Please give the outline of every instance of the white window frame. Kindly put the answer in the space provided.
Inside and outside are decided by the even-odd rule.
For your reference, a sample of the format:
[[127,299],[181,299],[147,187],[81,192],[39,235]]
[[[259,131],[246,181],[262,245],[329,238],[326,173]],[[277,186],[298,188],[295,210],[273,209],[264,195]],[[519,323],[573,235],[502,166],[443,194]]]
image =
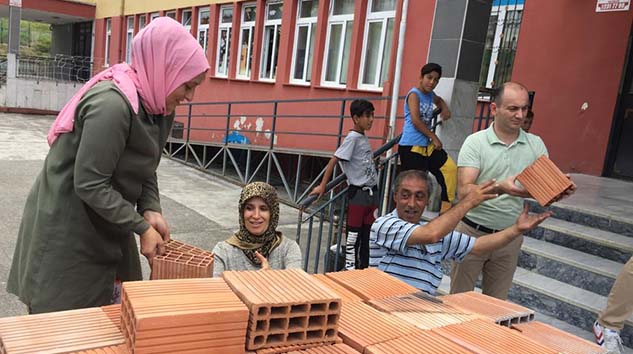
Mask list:
[[491,88],[494,80],[496,69],[498,56],[506,21],[506,16],[508,11],[523,11],[525,5],[521,4],[516,4],[512,5],[492,6],[490,17],[491,16],[497,15],[497,23],[495,31],[495,35],[492,46],[492,51],[490,59],[486,81],[486,87]]
[[109,66],[110,62],[109,57],[110,53],[111,35],[112,23],[112,19],[107,17],[106,22],[105,42],[104,65],[105,67]]
[[[182,11],[181,20],[181,22],[185,29],[189,32],[191,32],[191,23],[193,14],[193,10],[191,9],[186,9]],[[185,23],[185,13],[189,13],[189,24]]]
[[145,14],[143,14],[139,16],[139,31],[143,29],[143,28],[147,26],[147,15]]
[[[209,31],[210,15],[210,8],[208,7],[203,7],[198,9],[198,25],[196,38],[200,44],[201,34],[201,32],[203,32],[204,38],[202,43],[201,45],[206,55],[208,44],[208,35]],[[205,24],[201,24],[202,18],[202,13],[207,12],[209,16],[209,23]]]
[[[255,1],[250,3],[244,3],[241,8],[240,15],[240,32],[238,44],[240,48],[238,48],[238,59],[236,62],[236,77],[242,79],[250,79],[251,75],[251,60],[253,48],[253,40],[255,28],[255,20],[251,21],[246,21],[244,20],[246,8],[253,7],[257,11],[256,5]],[[246,62],[246,75],[240,75],[240,66],[242,62],[241,54],[241,45],[243,42],[243,32],[245,29],[249,29],[248,47],[244,59]]]
[[[297,8],[297,13],[293,49],[290,76],[290,83],[309,85],[311,80],[306,80],[308,72],[312,70],[311,65],[313,59],[308,56],[310,55],[314,56],[313,42],[311,42],[313,27],[316,32],[316,24],[318,19],[318,15],[313,17],[300,17],[304,0],[299,0]],[[299,79],[295,78],[295,68],[297,64],[297,53],[299,32],[302,27],[307,27],[307,39],[305,56],[303,61],[304,65],[302,77]],[[313,0],[317,2],[318,7],[318,0]]]
[[[390,68],[382,68],[382,60],[385,48],[385,44],[393,39],[393,32],[392,34],[392,38],[386,38],[388,24],[388,20],[391,19],[395,22],[396,9],[394,5],[394,10],[375,12],[371,12],[372,7],[374,0],[369,0],[367,8],[367,14],[365,24],[363,40],[360,70],[359,69],[358,87],[361,89],[365,89],[377,91],[382,91],[383,82],[381,82],[382,71]],[[375,23],[378,22],[382,23],[378,54],[378,63],[374,77],[374,82],[366,85],[363,81],[365,70],[365,66],[367,58],[367,46],[369,42],[369,31],[370,23]],[[390,52],[385,54],[389,56]],[[394,24],[394,31],[395,29],[395,23]]]
[[[275,19],[269,19],[268,17],[270,5],[276,5],[281,4],[283,10],[283,2],[280,0],[266,0],[266,9],[264,17],[263,29],[262,34],[261,53],[259,73],[259,79],[263,81],[274,81],[276,77],[277,68],[278,60],[277,62],[280,42],[279,44],[281,29],[281,18]],[[273,32],[273,46],[272,44],[273,52],[268,54],[267,44],[265,40],[266,32],[266,28],[272,26]],[[267,77],[265,74],[266,56],[270,54],[270,63],[272,64],[270,72]]]
[[150,14],[150,22],[159,17],[160,17],[160,13],[159,12],[155,12]]
[[128,16],[126,19],[126,25],[127,29],[126,34],[126,61],[127,63],[131,63],[131,50],[132,40],[134,36],[134,16]]
[[[219,11],[218,26],[218,37],[216,49],[216,76],[221,77],[228,77],[230,61],[230,52],[232,35],[232,31],[233,17],[235,14],[233,5],[228,5],[224,6],[221,6]],[[224,58],[221,62],[220,57],[220,52],[222,41],[222,37],[221,35],[224,30],[227,34],[226,41],[227,39]],[[231,22],[225,23],[222,21],[223,17],[223,12],[230,9],[233,12],[231,18]],[[220,72],[220,65],[223,65],[225,72],[224,73]]]
[[172,19],[176,20],[176,10],[173,10],[165,12],[165,16],[168,17],[172,18]]
[[[345,88],[347,84],[341,84],[340,81],[341,77],[342,61],[344,54],[344,46],[347,33],[347,23],[351,21],[353,28],[354,14],[349,14],[333,15],[334,7],[334,0],[331,0],[330,5],[326,38],[321,83],[322,86],[330,87]],[[338,62],[336,70],[336,81],[327,81],[326,78],[329,53],[329,46],[332,26],[338,24],[342,25],[341,40],[339,44],[339,53]]]

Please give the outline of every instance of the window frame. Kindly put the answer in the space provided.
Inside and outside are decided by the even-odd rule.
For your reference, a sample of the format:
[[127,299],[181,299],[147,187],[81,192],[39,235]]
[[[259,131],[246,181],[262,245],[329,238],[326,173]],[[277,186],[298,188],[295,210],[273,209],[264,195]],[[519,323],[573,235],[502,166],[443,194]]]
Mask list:
[[146,27],[147,25],[147,14],[142,14],[140,15],[139,16],[139,27],[138,25],[139,31]]
[[243,33],[245,29],[249,29],[249,43],[247,52],[245,57],[246,63],[246,75],[240,75],[240,66],[242,62],[240,48],[238,48],[238,59],[236,62],[236,78],[250,80],[252,72],[251,68],[252,64],[252,60],[251,60],[253,52],[256,20],[250,21],[244,21],[245,13],[245,9],[250,7],[255,8],[257,14],[257,2],[250,2],[248,3],[243,3],[241,7],[240,14],[240,31],[238,44],[240,47],[243,42]]
[[131,63],[131,48],[132,40],[134,36],[134,16],[127,16],[126,19],[126,54],[125,60],[127,63]]
[[[175,20],[176,20],[176,10],[169,10],[171,11],[166,11],[165,13],[165,17],[169,17]],[[171,15],[173,16],[170,16]]]
[[[211,13],[210,11],[210,7],[202,7],[198,9],[197,28],[196,38],[199,44],[200,42],[200,35],[201,31],[205,32],[204,44],[201,46],[206,54],[207,53],[209,36],[209,31],[210,17]],[[208,12],[209,23],[205,24],[201,24],[202,16],[204,12]]]
[[[497,63],[499,56],[499,52],[501,48],[501,43],[503,39],[502,35],[506,30],[506,22],[508,19],[508,12],[513,11],[519,11],[524,12],[524,4],[518,2],[512,5],[499,5],[493,6],[490,13],[490,17],[497,16],[497,20],[495,28],[495,32],[493,41],[491,54],[486,77],[485,86],[487,88],[492,88],[492,84],[495,78]],[[520,32],[520,24],[517,33],[517,43],[518,41],[518,35]],[[499,87],[499,83],[495,83],[495,87]]]
[[159,17],[160,17],[160,13],[158,12],[152,12],[154,13],[150,13],[149,20],[150,23],[155,19]]
[[[314,78],[312,76],[310,80],[306,80],[307,73],[312,71],[311,65],[307,63],[313,63],[314,51],[314,41],[311,40],[313,30],[316,31],[316,27],[318,20],[318,14],[313,17],[301,17],[301,13],[303,2],[308,0],[298,0],[295,29],[292,54],[290,76],[289,81],[294,84],[309,85]],[[306,48],[306,52],[304,58],[304,65],[302,78],[300,79],[295,78],[295,69],[297,62],[297,53],[296,51],[298,47],[299,33],[301,27],[307,27],[308,29]],[[310,53],[313,58],[308,58]],[[317,8],[318,6],[318,0],[317,1]]]
[[[342,60],[344,56],[345,38],[347,35],[347,28],[348,22],[352,22],[352,30],[353,32],[354,12],[350,14],[344,14],[334,15],[334,0],[331,0],[328,18],[326,36],[325,47],[323,59],[321,78],[321,85],[325,87],[344,88],[347,86],[347,82],[343,84],[340,83],[341,79]],[[339,56],[337,62],[336,81],[328,81],[326,80],[330,46],[332,27],[339,24],[342,26],[341,39],[339,46]],[[348,66],[347,68],[349,72],[349,56],[348,59]]]
[[110,61],[109,57],[110,53],[111,38],[112,32],[112,19],[107,17],[105,25],[106,26],[105,37],[105,44],[104,63],[104,67],[108,67],[110,65]]
[[[191,32],[191,28],[192,28],[191,22],[193,18],[193,9],[189,8],[190,9],[183,9],[182,12],[181,17],[181,21],[180,21],[184,28],[189,32]],[[185,13],[189,13],[189,23],[188,26],[185,22]]]
[[[215,73],[217,77],[228,77],[229,73],[230,59],[230,51],[232,39],[233,20],[235,14],[234,7],[231,3],[231,5],[224,5],[219,8],[218,27],[218,36],[216,46],[216,64]],[[226,50],[223,63],[224,65],[225,73],[220,73],[220,59],[221,37],[222,30],[226,31],[227,35],[228,42],[225,50]],[[223,15],[223,11],[228,9],[232,10],[231,21],[227,23],[222,22]]]
[[[367,8],[361,53],[361,60],[358,81],[358,88],[362,89],[382,92],[383,89],[381,79],[383,70],[387,70],[390,68],[382,68],[382,60],[384,53],[387,40],[393,40],[393,31],[392,33],[392,38],[386,38],[389,19],[393,19],[394,25],[394,29],[393,30],[395,33],[395,20],[397,3],[394,4],[394,10],[373,12],[371,10],[373,4],[375,0],[369,0]],[[370,23],[382,23],[380,38],[378,65],[374,74],[374,84],[367,84],[363,82],[365,71],[365,66],[367,58],[366,52],[369,41],[369,31]],[[390,56],[390,52],[385,54]]]
[[[276,78],[280,40],[282,18],[274,19],[268,19],[269,10],[269,6],[280,4],[282,10],[283,8],[283,0],[267,0],[265,6],[264,22],[262,28],[262,40],[260,54],[259,80],[264,81],[274,82]],[[273,26],[273,52],[270,60],[272,64],[269,77],[263,76],[265,69],[267,51],[265,38],[266,34],[266,27]],[[274,51],[276,47],[276,52]],[[282,14],[283,17],[283,10]]]

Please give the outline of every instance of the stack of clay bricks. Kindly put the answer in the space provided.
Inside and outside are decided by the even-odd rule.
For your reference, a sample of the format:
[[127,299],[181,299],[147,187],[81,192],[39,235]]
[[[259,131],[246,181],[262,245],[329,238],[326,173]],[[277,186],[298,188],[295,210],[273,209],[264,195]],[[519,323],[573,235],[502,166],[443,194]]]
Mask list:
[[126,345],[120,345],[116,346],[112,346],[101,348],[93,349],[82,351],[70,353],[71,354],[130,354],[130,353]]
[[523,186],[537,201],[542,207],[550,204],[571,187],[572,183],[548,157],[544,155],[539,158],[531,165],[524,169],[517,177],[519,181]]
[[403,336],[399,338],[383,342],[369,346],[365,349],[364,354],[416,354],[420,353],[431,354],[473,354],[474,352],[450,340],[430,331],[422,331],[412,334]]
[[360,354],[356,350],[344,344],[336,344],[332,345],[326,345],[320,346],[298,351],[293,351],[287,353],[289,354]]
[[375,344],[399,338],[404,336],[422,331],[409,323],[387,313],[381,312],[362,302],[348,302],[343,304],[339,326],[339,334],[343,338],[343,342],[361,353],[368,347]]
[[419,294],[406,295],[395,297],[368,301],[371,306],[381,311],[389,313],[422,329],[426,330],[464,322],[479,318],[482,318],[482,316],[448,304],[436,298],[427,295]]
[[380,299],[396,296],[417,293],[418,289],[398,279],[387,274],[376,268],[366,268],[368,269],[339,272],[326,273],[326,276],[338,283],[365,301]]
[[602,352],[602,348],[596,344],[575,336],[543,323],[536,321],[532,322],[512,325],[512,329],[514,329],[536,342],[557,350],[562,353],[571,354],[593,354]]
[[283,346],[278,346],[260,349],[257,350],[253,353],[260,354],[283,354],[291,352],[302,352],[302,351],[317,347],[328,347],[335,344],[339,344],[343,343],[342,339],[339,337],[332,341],[320,342],[300,344],[287,345]]
[[39,353],[65,353],[78,352],[100,348],[118,346],[123,345],[125,340],[120,331],[100,308],[84,309],[14,317],[0,319],[0,353],[4,354]]
[[181,242],[175,240],[171,240],[165,244],[166,254],[154,258],[152,265],[151,280],[164,279],[208,278],[213,276],[213,253]]
[[122,316],[122,328],[129,351],[134,354],[151,353],[172,353],[191,352],[224,354],[243,353],[249,313],[247,308],[221,278],[205,278],[203,279],[190,279],[143,281],[123,283],[121,312]]
[[341,308],[341,301],[339,297],[320,283],[313,277],[298,269],[288,269],[284,270],[252,271],[225,271],[222,276],[227,283],[239,297],[248,307],[250,314],[248,326],[246,346],[247,350],[256,350],[262,348],[299,344],[323,342],[331,342],[337,339],[338,325]]
[[519,305],[515,304],[472,291],[469,292],[447,295],[440,297],[443,302],[457,308],[460,308],[469,312],[482,315],[489,318],[498,324],[509,327],[513,324],[531,321],[534,319],[534,311]]
[[476,353],[510,353],[533,354],[559,354],[558,350],[540,344],[512,329],[484,320],[477,319],[475,320],[453,325],[433,329],[432,332],[440,335]]
[[332,290],[336,294],[340,297],[343,302],[361,302],[364,300],[341,284],[324,274],[316,274],[312,275],[321,282],[323,286],[328,288]]
[[114,304],[112,305],[102,306],[101,309],[117,328],[121,329],[121,305],[119,304]]

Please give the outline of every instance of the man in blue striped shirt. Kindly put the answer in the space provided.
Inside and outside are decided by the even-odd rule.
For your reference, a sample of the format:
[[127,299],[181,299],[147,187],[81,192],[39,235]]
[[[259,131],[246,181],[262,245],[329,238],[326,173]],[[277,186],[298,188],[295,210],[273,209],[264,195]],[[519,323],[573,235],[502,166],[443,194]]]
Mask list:
[[456,225],[468,211],[482,202],[497,197],[493,192],[497,187],[494,180],[483,183],[472,189],[459,203],[442,215],[427,223],[419,220],[427,204],[429,193],[429,186],[426,172],[414,170],[402,172],[397,178],[394,187],[394,200],[396,204],[396,210],[377,219],[372,226],[370,238],[370,266],[378,267],[388,273],[427,293],[434,295],[442,279],[441,261],[448,259],[460,262],[468,253],[479,254],[500,248],[527,231],[535,227],[552,214],[550,212],[529,216],[526,206],[514,225],[500,232],[476,238],[454,231]]

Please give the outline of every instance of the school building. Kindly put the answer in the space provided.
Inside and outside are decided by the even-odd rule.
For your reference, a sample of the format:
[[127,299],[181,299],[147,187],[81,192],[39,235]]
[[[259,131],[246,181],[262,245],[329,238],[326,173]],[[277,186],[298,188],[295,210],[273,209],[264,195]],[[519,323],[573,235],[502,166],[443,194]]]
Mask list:
[[[627,0],[269,0],[243,1],[201,0],[82,0],[80,5],[94,7],[91,50],[94,72],[119,62],[130,61],[130,47],[133,36],[157,16],[169,16],[183,24],[205,49],[211,68],[196,94],[196,102],[228,102],[313,99],[361,97],[376,98],[405,95],[418,82],[420,67],[428,61],[440,63],[445,71],[436,92],[446,99],[454,117],[438,129],[447,150],[455,155],[464,138],[473,131],[473,119],[482,113],[491,88],[511,79],[525,84],[534,94],[533,107],[536,116],[532,131],[544,139],[555,162],[565,171],[633,179],[633,69],[631,51],[631,28],[633,13]],[[279,120],[276,127],[271,127],[270,105],[255,105],[241,117],[229,121],[231,128],[252,132],[243,134],[250,142],[292,149],[335,150],[337,141],[316,136],[298,137],[284,132],[311,132],[327,134],[339,130],[338,124],[318,118],[320,114],[340,114],[341,104],[284,103],[275,114],[298,118]],[[200,105],[191,107],[200,129],[193,138],[212,141],[227,139],[216,127],[228,125],[226,121],[203,118],[222,115],[228,105]],[[388,119],[391,100],[376,100],[377,115],[386,118],[375,123],[370,134],[386,138],[391,127],[396,135],[401,132],[402,119],[392,128]],[[67,12],[74,0],[21,0],[22,8],[49,6],[52,12]],[[0,13],[6,14],[11,7],[8,0],[0,0]],[[400,100],[397,114],[403,114]]]

